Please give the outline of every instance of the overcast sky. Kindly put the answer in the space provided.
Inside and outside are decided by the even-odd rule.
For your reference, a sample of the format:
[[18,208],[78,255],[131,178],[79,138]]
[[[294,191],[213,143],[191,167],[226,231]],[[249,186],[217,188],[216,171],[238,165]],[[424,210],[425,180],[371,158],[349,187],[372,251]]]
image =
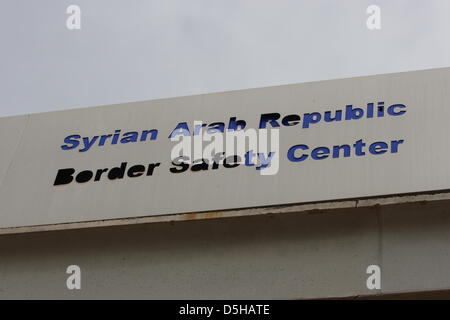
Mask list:
[[[0,19],[1,54],[0,65],[0,116],[40,112],[222,91],[384,73],[450,66],[450,0],[444,0],[151,0],[2,0]],[[81,30],[67,30],[66,25],[66,9],[71,3],[81,7]],[[381,7],[381,30],[371,31],[366,26],[366,9],[371,3]]]

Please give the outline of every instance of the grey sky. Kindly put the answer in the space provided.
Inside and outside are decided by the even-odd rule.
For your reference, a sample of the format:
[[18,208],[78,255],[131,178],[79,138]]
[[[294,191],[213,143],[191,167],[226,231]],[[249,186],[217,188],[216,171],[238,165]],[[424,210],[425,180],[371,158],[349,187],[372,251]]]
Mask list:
[[[450,66],[450,1],[445,0],[231,0],[3,0],[0,18],[1,52],[0,67],[0,116],[48,111],[220,91],[402,71]],[[371,4],[380,5],[382,12],[382,31],[371,31],[366,28],[366,8]],[[82,29],[75,31],[66,30],[66,8],[71,4],[80,5],[82,12]]]

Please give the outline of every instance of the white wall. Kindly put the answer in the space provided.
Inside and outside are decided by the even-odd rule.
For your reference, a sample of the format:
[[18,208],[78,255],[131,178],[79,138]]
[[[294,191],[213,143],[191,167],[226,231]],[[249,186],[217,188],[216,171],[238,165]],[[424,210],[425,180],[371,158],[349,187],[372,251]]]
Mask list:
[[[381,293],[366,289],[366,266],[378,263],[382,269],[382,293],[391,293],[450,289],[450,200],[348,209],[340,209],[309,213],[294,213],[170,223],[157,223],[142,225],[6,235],[0,236],[0,298],[162,298],[175,299],[264,298],[287,298],[340,297]],[[66,266],[78,264],[82,270],[82,288],[79,292],[66,290]]]

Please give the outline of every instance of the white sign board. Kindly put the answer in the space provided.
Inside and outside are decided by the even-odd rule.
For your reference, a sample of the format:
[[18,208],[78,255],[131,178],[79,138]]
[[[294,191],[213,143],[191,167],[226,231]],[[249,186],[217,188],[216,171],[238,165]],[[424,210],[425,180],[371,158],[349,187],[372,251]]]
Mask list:
[[[0,228],[31,226],[153,216],[333,200],[450,189],[450,68],[236,91],[202,95],[4,118],[0,119]],[[235,162],[219,156],[217,163],[210,162],[195,166],[187,161],[174,160],[172,153],[177,142],[169,139],[190,134],[193,140],[209,135],[263,128],[277,131],[279,142],[275,154],[249,154]]]

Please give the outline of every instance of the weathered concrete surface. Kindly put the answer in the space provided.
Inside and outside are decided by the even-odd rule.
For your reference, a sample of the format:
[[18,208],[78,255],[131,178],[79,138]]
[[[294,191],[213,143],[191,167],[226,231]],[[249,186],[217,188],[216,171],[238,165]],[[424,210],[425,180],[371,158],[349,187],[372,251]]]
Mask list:
[[42,225],[26,227],[0,228],[0,234],[9,234],[48,231],[77,229],[101,227],[118,226],[151,223],[171,222],[180,221],[213,219],[273,214],[296,213],[305,214],[318,213],[330,210],[358,208],[390,205],[397,204],[413,204],[446,200],[450,200],[450,193],[445,191],[435,191],[437,192],[422,194],[411,194],[381,197],[377,197],[355,200],[327,201],[323,202],[264,207],[244,209],[189,213],[142,217],[104,220],[84,222]]
[[[0,236],[0,299],[23,298],[151,298],[156,299],[285,298],[290,299],[301,298],[345,297],[450,289],[450,200],[439,201],[403,203],[370,207],[342,208],[308,212],[317,214],[282,213],[220,219],[134,225],[127,226],[5,235]],[[366,267],[376,263],[382,267],[382,291],[371,291],[366,288]],[[82,270],[82,289],[78,291],[66,290],[66,266],[78,264]]]

